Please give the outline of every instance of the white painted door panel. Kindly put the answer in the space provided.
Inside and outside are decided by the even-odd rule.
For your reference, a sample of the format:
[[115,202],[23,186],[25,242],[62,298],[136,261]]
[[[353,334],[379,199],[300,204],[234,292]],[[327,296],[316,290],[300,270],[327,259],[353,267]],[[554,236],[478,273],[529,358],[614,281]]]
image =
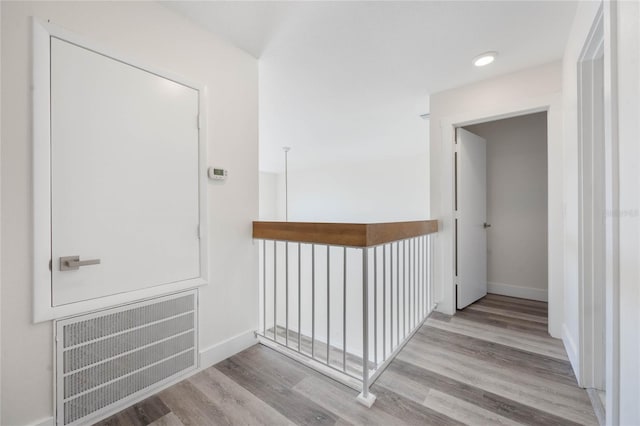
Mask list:
[[[200,277],[199,198],[198,91],[143,70],[56,38],[51,38],[51,156],[52,302],[56,306]],[[60,257],[79,255],[81,260],[100,259],[102,263],[68,271],[60,271]]]
[[485,225],[486,219],[486,141],[482,138],[459,127],[457,131],[457,275],[457,308],[461,309],[481,298],[487,294],[487,242]]

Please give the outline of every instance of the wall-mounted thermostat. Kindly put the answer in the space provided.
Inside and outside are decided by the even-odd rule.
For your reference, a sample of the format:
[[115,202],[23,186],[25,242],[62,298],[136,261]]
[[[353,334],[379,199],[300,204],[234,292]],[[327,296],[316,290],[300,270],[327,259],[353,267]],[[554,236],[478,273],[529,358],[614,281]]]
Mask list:
[[227,176],[227,171],[226,169],[210,167],[209,169],[208,167],[208,176],[210,179],[217,180],[225,180]]

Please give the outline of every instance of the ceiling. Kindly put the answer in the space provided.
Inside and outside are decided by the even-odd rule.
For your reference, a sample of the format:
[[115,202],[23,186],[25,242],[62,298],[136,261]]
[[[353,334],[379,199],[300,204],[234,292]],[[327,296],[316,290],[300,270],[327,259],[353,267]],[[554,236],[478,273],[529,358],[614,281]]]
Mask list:
[[[428,94],[561,59],[576,8],[576,2],[554,1],[442,1],[416,2],[391,1],[283,2],[211,2],[171,1],[161,3],[194,21],[259,59],[260,115],[260,169],[270,171],[283,170],[283,146],[290,146],[289,163],[291,168],[316,167],[328,163],[361,161],[427,153],[428,122],[419,116],[428,112]],[[476,55],[489,50],[499,51],[496,62],[484,68],[475,68],[471,61]]]

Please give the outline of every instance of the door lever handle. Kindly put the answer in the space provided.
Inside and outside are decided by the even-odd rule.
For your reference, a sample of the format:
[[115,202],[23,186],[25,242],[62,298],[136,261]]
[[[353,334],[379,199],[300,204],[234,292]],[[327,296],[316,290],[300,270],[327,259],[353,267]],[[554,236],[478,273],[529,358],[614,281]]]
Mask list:
[[101,263],[101,259],[92,259],[80,261],[80,256],[68,256],[64,257],[60,257],[60,271],[74,270],[78,270],[82,266],[96,265]]
[[483,225],[483,229],[484,228],[486,229],[491,227],[491,224],[485,222]]

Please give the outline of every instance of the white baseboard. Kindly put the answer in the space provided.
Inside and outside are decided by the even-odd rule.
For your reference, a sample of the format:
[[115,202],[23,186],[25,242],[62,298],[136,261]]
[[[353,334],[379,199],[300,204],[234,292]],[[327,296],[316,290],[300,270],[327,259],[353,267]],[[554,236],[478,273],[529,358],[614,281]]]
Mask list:
[[547,289],[539,289],[492,282],[488,282],[487,287],[488,293],[496,294],[513,297],[546,302],[548,301]]
[[30,425],[32,426],[55,426],[55,421],[53,417],[49,417],[35,422]]
[[579,356],[576,344],[568,330],[565,324],[563,324],[562,329],[562,340],[569,359],[573,369],[579,385],[581,384],[580,363]]
[[259,342],[257,340],[255,334],[255,330],[248,330],[214,345],[208,347],[200,351],[200,369],[205,369]]

